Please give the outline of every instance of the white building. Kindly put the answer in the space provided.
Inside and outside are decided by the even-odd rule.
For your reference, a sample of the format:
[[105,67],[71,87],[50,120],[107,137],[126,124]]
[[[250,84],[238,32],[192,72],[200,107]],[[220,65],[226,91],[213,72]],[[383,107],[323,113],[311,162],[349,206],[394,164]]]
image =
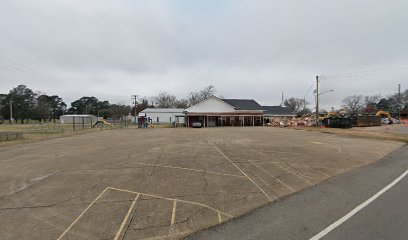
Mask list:
[[187,117],[186,123],[187,127],[193,126],[193,123],[198,122],[204,127],[227,126],[263,126],[263,108],[254,99],[222,99],[212,96],[184,110]]
[[167,123],[175,123],[173,122],[185,124],[185,114],[183,113],[184,109],[180,108],[147,108],[139,113],[139,116],[145,116],[145,118],[150,118],[152,123],[154,124]]

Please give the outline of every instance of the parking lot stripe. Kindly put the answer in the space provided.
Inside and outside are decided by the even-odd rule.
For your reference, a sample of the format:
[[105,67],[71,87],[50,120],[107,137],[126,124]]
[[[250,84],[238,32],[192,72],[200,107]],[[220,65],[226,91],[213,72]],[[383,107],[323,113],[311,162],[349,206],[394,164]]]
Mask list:
[[260,167],[256,164],[249,160],[247,161],[252,164],[256,167],[260,169],[260,170],[264,172],[276,180],[281,184],[283,185],[293,192],[295,192],[295,190],[288,185],[286,184],[282,181],[271,174]]
[[166,155],[169,154],[182,155],[186,155],[195,157],[199,156],[204,157],[210,157],[219,158],[219,155],[202,154],[195,154],[183,152],[172,152],[166,151]]
[[200,132],[200,133],[208,142],[211,145],[226,159],[234,166],[244,175],[262,192],[268,199],[269,201],[273,201],[272,200],[266,192],[255,182],[242,170],[231,160],[213,143],[209,140],[207,136]]
[[169,231],[168,236],[171,236],[173,234],[175,221],[176,216],[176,212],[177,200],[174,200],[173,203],[172,213],[170,227],[169,226]]
[[308,184],[313,185],[313,183],[312,183],[308,180],[296,173],[284,167],[282,167],[282,166],[278,164],[273,162],[273,164],[274,164],[288,172],[294,175],[308,183]]
[[[315,168],[319,168],[332,169],[339,169],[337,168],[325,166],[321,166],[306,164],[294,163],[290,163],[284,162],[287,164],[292,165],[296,165],[305,166],[313,169],[316,170]],[[278,163],[282,163],[282,161],[278,162],[280,161],[270,161],[254,160],[250,160],[253,161],[269,163],[273,163],[271,164]]]
[[220,212],[217,212],[219,223],[223,222],[222,221],[222,218]]
[[[295,166],[301,166],[306,167],[315,171],[320,174],[326,176],[324,177],[329,177],[331,176],[326,173],[321,171],[322,170],[316,169],[319,168],[330,169],[334,169],[338,170],[340,168],[336,168],[324,166],[320,166],[304,164],[294,163],[289,163],[280,161],[272,161],[258,160],[252,159],[247,161],[256,162],[260,162],[270,164],[277,164],[284,163],[292,167],[292,165]],[[235,159],[237,159],[236,157]]]
[[234,216],[230,214],[226,213],[212,207],[202,203],[194,202],[186,200],[171,198],[158,196],[156,195],[138,192],[133,191],[129,190],[122,189],[111,187],[107,187],[110,189],[118,191],[133,193],[155,198],[169,200],[169,201],[173,201],[177,200],[178,202],[182,202],[200,206],[208,208],[214,211],[219,212],[228,217],[233,218]]
[[254,151],[260,153],[271,153],[284,154],[301,155],[302,155],[302,153],[294,152],[281,151],[265,150],[266,151],[262,150],[252,149],[244,148],[240,148],[241,150],[250,151]]
[[83,211],[70,225],[57,239],[58,240],[62,239],[67,233],[79,220],[89,209],[105,192],[110,188],[108,187],[107,187],[86,207]]
[[172,213],[171,222],[171,226],[173,226],[175,222],[176,212],[177,200],[174,200],[173,205]]
[[164,165],[160,165],[145,163],[133,163],[136,164],[143,165],[147,166],[156,167],[170,168],[184,170],[194,171],[201,172],[209,173],[214,174],[227,176],[234,177],[245,178],[245,176],[235,175],[234,174],[222,173],[210,171],[198,169],[194,169],[181,167],[172,166]]
[[132,204],[129,209],[124,219],[121,224],[121,225],[115,236],[114,240],[118,240],[124,227],[125,226],[132,211],[133,210],[136,203],[140,196],[140,194],[137,194],[137,195],[133,201]]

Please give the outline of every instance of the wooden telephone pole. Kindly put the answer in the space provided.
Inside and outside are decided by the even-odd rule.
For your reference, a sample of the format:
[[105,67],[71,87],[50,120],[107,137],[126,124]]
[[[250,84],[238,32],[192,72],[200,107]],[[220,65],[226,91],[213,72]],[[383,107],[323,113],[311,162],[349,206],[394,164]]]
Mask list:
[[317,74],[316,77],[316,125],[319,126],[319,78]]
[[401,84],[398,84],[398,122],[400,122],[400,118],[401,118],[400,114],[401,104]]
[[135,124],[137,124],[137,99],[138,95],[132,95],[131,98],[132,98],[134,102],[134,106],[135,110],[134,109],[135,113]]
[[10,124],[12,124],[13,118],[13,105],[12,107],[13,102],[11,98],[9,99],[10,113]]

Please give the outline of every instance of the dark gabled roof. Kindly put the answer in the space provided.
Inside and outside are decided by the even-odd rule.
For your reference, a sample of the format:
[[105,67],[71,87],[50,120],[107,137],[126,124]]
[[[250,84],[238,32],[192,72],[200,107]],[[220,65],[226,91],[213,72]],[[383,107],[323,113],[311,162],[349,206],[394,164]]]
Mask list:
[[252,99],[220,99],[223,101],[235,107],[237,111],[238,110],[263,110],[262,106]]
[[291,109],[287,107],[277,106],[262,106],[263,110],[265,110],[264,114],[267,115],[288,116],[295,115],[296,115]]

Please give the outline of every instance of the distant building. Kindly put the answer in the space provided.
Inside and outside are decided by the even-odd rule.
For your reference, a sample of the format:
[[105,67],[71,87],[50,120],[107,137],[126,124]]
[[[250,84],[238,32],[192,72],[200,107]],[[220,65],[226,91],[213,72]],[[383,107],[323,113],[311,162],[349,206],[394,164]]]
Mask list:
[[152,124],[159,124],[163,123],[166,124],[170,123],[174,123],[174,122],[183,124],[185,123],[185,119],[183,111],[185,110],[181,108],[147,108],[139,113],[139,117],[143,117],[148,120],[149,118]]
[[296,115],[291,109],[287,107],[277,106],[262,106],[262,108],[264,111],[263,115],[266,117],[296,117]]
[[63,124],[89,124],[93,125],[94,124],[98,121],[98,117],[94,115],[88,114],[71,114],[67,115],[64,115],[60,116],[60,123]]

